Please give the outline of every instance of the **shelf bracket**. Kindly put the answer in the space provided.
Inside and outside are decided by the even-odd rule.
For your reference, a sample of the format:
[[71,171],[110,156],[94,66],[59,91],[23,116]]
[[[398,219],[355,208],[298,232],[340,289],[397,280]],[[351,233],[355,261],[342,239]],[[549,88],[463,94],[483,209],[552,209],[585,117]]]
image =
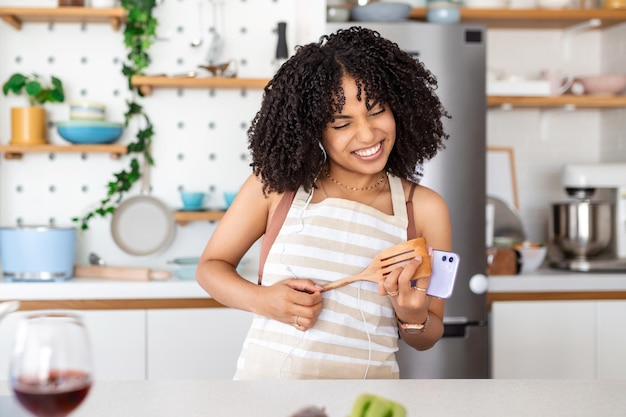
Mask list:
[[23,154],[18,152],[9,152],[5,153],[5,159],[10,160],[21,160],[23,156]]
[[116,17],[113,17],[109,19],[109,22],[112,27],[114,30],[115,31],[119,31],[121,27],[121,19]]
[[5,15],[3,16],[2,17],[2,21],[3,20],[17,30],[21,30],[22,24],[22,22],[14,15]]
[[576,35],[583,32],[594,29],[601,26],[601,20],[597,18],[593,18],[586,21],[571,26],[563,30],[564,35],[563,58],[564,61],[567,62],[571,59],[572,43],[572,38]]

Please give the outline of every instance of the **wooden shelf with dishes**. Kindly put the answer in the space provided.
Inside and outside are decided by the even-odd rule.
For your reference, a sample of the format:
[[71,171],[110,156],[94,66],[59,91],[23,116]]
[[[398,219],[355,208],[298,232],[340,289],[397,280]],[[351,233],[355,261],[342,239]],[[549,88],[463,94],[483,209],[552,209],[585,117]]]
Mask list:
[[223,216],[226,210],[209,210],[207,211],[178,211],[174,212],[174,220],[182,226],[185,226],[187,223],[197,221],[219,221]]
[[626,107],[626,96],[617,96],[569,95],[560,95],[562,96],[539,97],[503,96],[491,96],[487,97],[487,105],[492,108],[497,107],[506,108],[556,108],[560,107],[568,109],[585,108],[621,108]]
[[[607,9],[603,8],[589,9],[493,9],[461,8],[461,23],[469,23],[482,24],[490,28],[513,29],[564,29],[588,22],[593,19],[599,19],[599,24],[595,29],[601,29],[626,22],[626,9]],[[410,18],[416,20],[426,20],[426,8],[414,8],[411,13]]]
[[110,24],[115,31],[118,31],[126,18],[126,13],[125,9],[121,7],[113,8],[69,7],[45,8],[13,7],[0,7],[0,18],[17,30],[21,30],[23,23],[28,23],[32,22],[39,23],[100,23]]
[[568,109],[596,109],[617,108],[626,107],[626,96],[598,96],[584,95],[578,96],[567,94],[562,96],[540,97],[522,97],[500,96],[491,96],[487,97],[487,107],[515,108],[526,107],[544,107],[549,108],[562,107]]
[[22,159],[23,154],[30,153],[110,153],[112,159],[118,159],[123,155],[127,153],[127,145],[121,145],[108,144],[98,145],[93,144],[85,145],[55,145],[51,144],[31,145],[12,145],[0,145],[0,153],[4,153],[6,159]]
[[142,93],[146,95],[152,94],[154,88],[222,88],[261,89],[265,87],[270,79],[260,78],[217,77],[189,77],[167,76],[134,76],[131,81],[132,85],[139,88]]

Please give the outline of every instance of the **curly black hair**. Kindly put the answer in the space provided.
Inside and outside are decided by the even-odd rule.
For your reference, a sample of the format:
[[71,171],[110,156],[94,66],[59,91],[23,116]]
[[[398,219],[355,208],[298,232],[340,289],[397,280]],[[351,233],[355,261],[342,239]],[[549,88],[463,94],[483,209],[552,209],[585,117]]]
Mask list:
[[320,145],[324,129],[341,110],[345,100],[342,88],[342,77],[347,74],[356,80],[360,93],[364,91],[366,103],[380,102],[390,105],[396,124],[396,140],[385,168],[387,172],[418,183],[422,175],[422,165],[444,147],[449,135],[444,132],[442,118],[450,117],[435,93],[437,86],[437,79],[423,64],[375,31],[359,27],[350,27],[322,37],[318,42],[297,47],[294,55],[283,64],[265,88],[261,107],[247,132],[252,159],[253,172],[263,180],[263,193],[293,191],[302,186],[309,192],[324,163],[324,155]]

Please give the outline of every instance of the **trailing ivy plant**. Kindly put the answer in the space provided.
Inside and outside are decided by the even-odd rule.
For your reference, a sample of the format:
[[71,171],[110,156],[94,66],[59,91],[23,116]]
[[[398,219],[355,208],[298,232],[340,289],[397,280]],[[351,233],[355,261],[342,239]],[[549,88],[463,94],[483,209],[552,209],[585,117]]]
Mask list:
[[132,119],[139,119],[140,127],[133,142],[128,144],[127,153],[132,156],[128,168],[113,174],[114,179],[108,183],[106,198],[102,199],[98,207],[82,217],[76,217],[71,220],[79,222],[82,230],[88,230],[89,221],[96,216],[105,217],[110,214],[114,213],[122,198],[141,177],[140,164],[137,156],[143,156],[146,164],[154,165],[150,150],[154,133],[152,122],[136,99],[144,94],[138,89],[132,86],[131,80],[133,76],[143,74],[143,70],[149,66],[150,62],[148,51],[156,37],[157,20],[152,15],[153,11],[156,6],[156,0],[122,0],[121,5],[126,10],[127,20],[124,32],[124,43],[128,51],[127,58],[128,62],[123,64],[122,73],[127,77],[129,89],[132,93],[132,99],[127,102],[128,108],[124,115],[126,127]]

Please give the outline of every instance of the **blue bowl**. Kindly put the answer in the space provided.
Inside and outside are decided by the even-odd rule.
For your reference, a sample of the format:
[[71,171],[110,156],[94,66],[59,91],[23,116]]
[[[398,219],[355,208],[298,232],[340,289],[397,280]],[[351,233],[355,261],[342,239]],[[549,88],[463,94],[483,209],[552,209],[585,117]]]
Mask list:
[[123,132],[123,124],[111,122],[94,120],[71,120],[69,121],[56,123],[58,133],[64,139],[75,144],[104,144],[111,143],[117,140]]
[[205,199],[206,194],[203,192],[192,192],[182,191],[180,194],[183,205],[185,209],[189,209],[200,208],[202,207]]
[[227,209],[231,205],[237,194],[237,191],[225,191],[224,194],[224,198],[226,205]]

